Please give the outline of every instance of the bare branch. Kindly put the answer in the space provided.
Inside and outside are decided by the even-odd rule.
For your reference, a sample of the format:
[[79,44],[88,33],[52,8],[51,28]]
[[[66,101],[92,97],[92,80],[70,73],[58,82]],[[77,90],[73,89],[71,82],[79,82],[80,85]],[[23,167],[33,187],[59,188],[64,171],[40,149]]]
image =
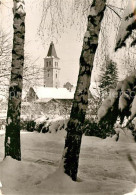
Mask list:
[[121,17],[111,6],[107,5],[106,6],[110,9],[121,19]]

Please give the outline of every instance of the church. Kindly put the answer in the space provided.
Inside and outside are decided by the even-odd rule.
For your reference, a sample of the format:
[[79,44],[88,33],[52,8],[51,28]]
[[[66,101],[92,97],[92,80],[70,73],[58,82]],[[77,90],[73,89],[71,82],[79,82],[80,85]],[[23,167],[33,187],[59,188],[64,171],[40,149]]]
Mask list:
[[32,102],[34,101],[38,103],[43,102],[47,102],[51,100],[52,99],[61,100],[59,99],[66,100],[72,100],[74,96],[74,92],[73,90],[69,90],[66,88],[60,88],[60,68],[59,63],[60,59],[57,55],[54,44],[55,43],[51,42],[48,50],[47,55],[44,59],[44,73],[43,86],[34,86],[30,87],[28,93],[26,94],[26,98],[25,98],[27,102]]
[[47,55],[48,56],[44,58],[44,87],[52,87],[59,88],[60,86],[59,77],[60,69],[59,64],[59,60],[60,60],[57,55],[54,44],[55,43],[51,42]]

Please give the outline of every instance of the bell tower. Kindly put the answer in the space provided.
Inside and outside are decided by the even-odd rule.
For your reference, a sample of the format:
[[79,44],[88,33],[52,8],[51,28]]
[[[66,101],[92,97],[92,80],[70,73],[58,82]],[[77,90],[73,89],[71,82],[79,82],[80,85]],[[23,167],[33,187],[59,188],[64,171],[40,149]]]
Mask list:
[[54,44],[55,43],[51,42],[47,55],[44,59],[44,87],[50,87],[59,88],[60,85],[59,80],[59,74],[60,70],[59,65],[59,57],[58,59],[57,55]]

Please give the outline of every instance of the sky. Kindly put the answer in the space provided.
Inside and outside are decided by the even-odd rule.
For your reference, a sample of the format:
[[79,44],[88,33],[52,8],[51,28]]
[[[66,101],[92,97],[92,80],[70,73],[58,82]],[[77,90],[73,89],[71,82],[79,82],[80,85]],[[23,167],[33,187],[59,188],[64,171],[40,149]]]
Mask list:
[[[60,72],[60,82],[61,86],[68,81],[72,84],[76,85],[78,75],[79,67],[79,60],[82,47],[83,38],[86,27],[86,22],[81,26],[82,28],[80,38],[78,35],[78,30],[80,30],[76,28],[76,25],[68,28],[66,30],[64,33],[60,33],[62,36],[52,40],[54,42],[57,54],[60,59],[59,65],[61,69]],[[48,36],[48,35],[44,37],[44,40],[39,36],[38,31],[41,20],[42,14],[41,0],[25,0],[26,14],[26,25],[25,48],[25,54],[29,56],[32,63],[37,59],[36,63],[37,67],[44,68],[44,60],[43,60],[46,56],[48,51],[51,40]],[[117,61],[121,77],[122,77],[122,68],[121,61],[125,57],[122,49],[116,56],[113,50],[114,48],[114,42],[116,33],[114,28],[112,22],[107,25],[105,20],[106,27],[103,29],[108,31],[107,36],[103,44],[105,44],[105,50],[108,50],[109,55]],[[12,30],[13,21],[12,6],[13,8],[12,0],[1,0],[2,4],[0,6],[0,21],[1,27],[6,33],[6,31],[10,32],[11,36],[11,40],[12,42],[13,28]],[[104,58],[103,54],[98,56],[99,60],[95,63],[96,65],[93,71],[92,81],[98,80],[99,70]],[[117,6],[120,6],[120,1],[111,0],[110,2]],[[119,24],[119,19],[113,14],[115,17],[115,23]],[[46,30],[44,34],[46,35]],[[106,43],[106,39],[108,40]],[[106,47],[107,43],[108,47]],[[48,15],[47,20],[48,22]],[[71,1],[73,0],[68,0]]]
[[[60,58],[60,60],[59,64],[61,69],[60,72],[60,82],[61,86],[68,81],[75,85],[77,81],[78,72],[79,68],[79,59],[82,47],[82,40],[79,38],[77,38],[77,33],[73,26],[70,30],[70,27],[66,32],[61,34],[61,37],[58,37],[56,41],[53,39],[58,57]],[[45,37],[45,41],[44,42],[38,34],[38,30],[41,19],[41,9],[39,5],[38,7],[38,1],[30,0],[29,1],[25,1],[26,17],[25,21],[26,23],[25,47],[25,53],[28,54],[31,59],[32,63],[35,59],[39,58],[36,62],[37,66],[43,68],[44,64],[44,62],[43,57],[44,59],[47,55],[47,54],[51,40],[47,37]],[[13,22],[12,9],[12,0],[3,0],[2,3],[3,3],[0,8],[0,12],[1,18],[0,16],[1,25],[5,32],[6,31],[10,31],[11,36],[11,40],[13,32],[12,27]]]

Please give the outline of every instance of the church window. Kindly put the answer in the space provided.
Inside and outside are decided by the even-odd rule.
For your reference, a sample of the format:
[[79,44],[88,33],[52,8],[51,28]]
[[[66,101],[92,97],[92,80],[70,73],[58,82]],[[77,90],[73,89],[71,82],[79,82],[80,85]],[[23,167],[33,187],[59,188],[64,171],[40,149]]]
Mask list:
[[50,60],[49,65],[51,65],[51,61]]
[[55,62],[55,67],[58,67],[58,62]]
[[48,61],[47,63],[47,68],[48,66]]
[[57,79],[57,75],[56,73],[56,77]]

